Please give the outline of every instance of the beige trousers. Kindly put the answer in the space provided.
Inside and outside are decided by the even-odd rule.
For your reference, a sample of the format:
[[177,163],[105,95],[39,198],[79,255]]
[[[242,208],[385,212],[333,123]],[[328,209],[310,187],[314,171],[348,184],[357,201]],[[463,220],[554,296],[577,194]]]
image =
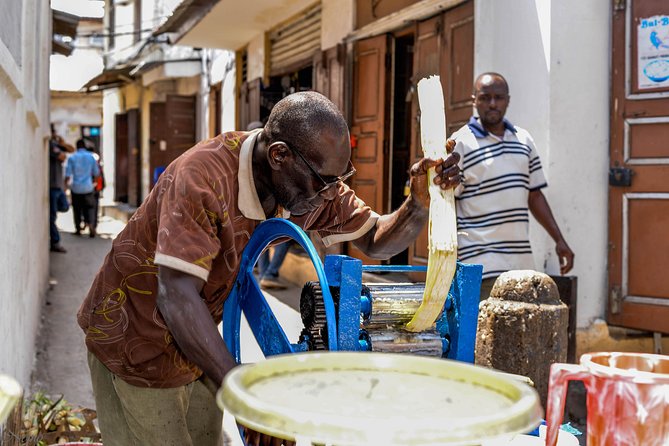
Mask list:
[[214,394],[199,380],[181,387],[162,389],[137,387],[127,383],[110,372],[94,355],[89,352],[88,359],[96,405],[98,420],[104,446],[222,446],[222,412],[217,408]]

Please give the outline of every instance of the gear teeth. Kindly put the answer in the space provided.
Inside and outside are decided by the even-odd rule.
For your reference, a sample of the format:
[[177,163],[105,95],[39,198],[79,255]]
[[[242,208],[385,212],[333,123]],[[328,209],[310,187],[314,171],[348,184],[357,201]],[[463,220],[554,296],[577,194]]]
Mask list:
[[300,301],[300,311],[305,330],[308,334],[308,345],[310,350],[327,350],[327,323],[325,307],[322,295],[322,289],[319,282],[307,282],[303,288]]

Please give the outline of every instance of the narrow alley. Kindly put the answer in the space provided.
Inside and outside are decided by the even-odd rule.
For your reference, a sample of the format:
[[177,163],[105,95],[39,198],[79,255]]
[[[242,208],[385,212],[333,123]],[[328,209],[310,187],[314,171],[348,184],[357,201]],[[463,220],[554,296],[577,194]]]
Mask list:
[[[226,446],[262,445],[265,436],[292,444],[457,444],[493,441],[526,446],[543,434],[551,446],[669,445],[667,419],[669,383],[669,232],[669,0],[20,0],[0,1],[0,138],[2,183],[0,244],[0,446],[45,446],[82,441],[108,446],[184,445],[221,446],[221,407]],[[392,361],[412,363],[423,378],[440,369],[467,367],[437,384],[371,377]],[[518,384],[533,396],[521,424],[511,402],[486,405]],[[293,365],[325,357],[331,366],[316,362],[303,380]],[[274,383],[265,400],[249,389],[267,377]],[[373,382],[345,377],[344,362]],[[330,436],[329,421],[335,433],[361,432],[359,440]],[[362,373],[358,353],[378,362]],[[317,383],[311,375],[326,369],[337,373]],[[436,428],[439,436],[427,442],[416,435]],[[233,391],[235,376],[256,373]],[[662,395],[644,398],[647,381]],[[494,431],[495,416],[514,422]],[[276,379],[282,372],[295,381],[292,387]],[[271,367],[285,359],[291,366],[279,372]],[[464,382],[475,387],[448,393]],[[332,401],[317,393],[328,388]]]

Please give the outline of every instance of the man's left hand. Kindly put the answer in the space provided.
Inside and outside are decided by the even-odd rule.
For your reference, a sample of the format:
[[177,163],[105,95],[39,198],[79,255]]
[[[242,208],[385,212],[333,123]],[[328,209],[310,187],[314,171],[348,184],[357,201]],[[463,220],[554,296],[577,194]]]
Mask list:
[[448,139],[446,149],[449,154],[446,158],[434,160],[429,158],[423,158],[412,166],[410,172],[410,188],[412,197],[417,200],[425,207],[429,207],[428,176],[427,174],[430,167],[435,167],[437,174],[434,179],[434,183],[438,185],[444,190],[457,187],[462,181],[461,173],[458,164],[460,158],[459,153],[452,153],[456,141]]
[[573,265],[574,258],[574,254],[567,244],[565,240],[560,240],[556,245],[556,251],[560,265],[560,271],[562,275],[566,274],[572,269]]

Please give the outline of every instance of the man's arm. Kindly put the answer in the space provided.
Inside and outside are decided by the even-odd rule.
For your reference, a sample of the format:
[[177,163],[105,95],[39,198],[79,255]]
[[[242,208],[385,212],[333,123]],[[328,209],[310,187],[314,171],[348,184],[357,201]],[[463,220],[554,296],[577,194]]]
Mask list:
[[550,207],[544,195],[540,189],[530,191],[528,201],[529,208],[536,220],[544,227],[556,244],[556,251],[559,261],[561,274],[565,274],[571,270],[573,265],[574,254],[563,237],[559,228],[554,218]]
[[163,266],[159,266],[157,306],[166,322],[169,330],[183,354],[202,369],[207,377],[213,380],[216,387],[220,387],[226,373],[236,365],[221,336],[213,319],[200,295],[204,283],[203,279]]
[[[353,242],[355,246],[368,256],[380,259],[387,259],[406,249],[409,245],[419,234],[429,217],[429,198],[427,172],[430,167],[436,167],[437,175],[433,181],[445,190],[456,187],[461,181],[460,171],[458,164],[460,157],[457,153],[452,153],[443,160],[432,160],[424,158],[412,166],[410,173],[410,185],[411,193],[400,207],[392,213],[381,216],[377,221],[376,226],[360,238]],[[447,148],[450,152],[456,143],[451,139],[447,144]]]
[[61,136],[57,136],[56,139],[57,144],[59,145],[61,149],[65,151],[70,153],[74,153],[76,151],[75,147],[67,143]]

